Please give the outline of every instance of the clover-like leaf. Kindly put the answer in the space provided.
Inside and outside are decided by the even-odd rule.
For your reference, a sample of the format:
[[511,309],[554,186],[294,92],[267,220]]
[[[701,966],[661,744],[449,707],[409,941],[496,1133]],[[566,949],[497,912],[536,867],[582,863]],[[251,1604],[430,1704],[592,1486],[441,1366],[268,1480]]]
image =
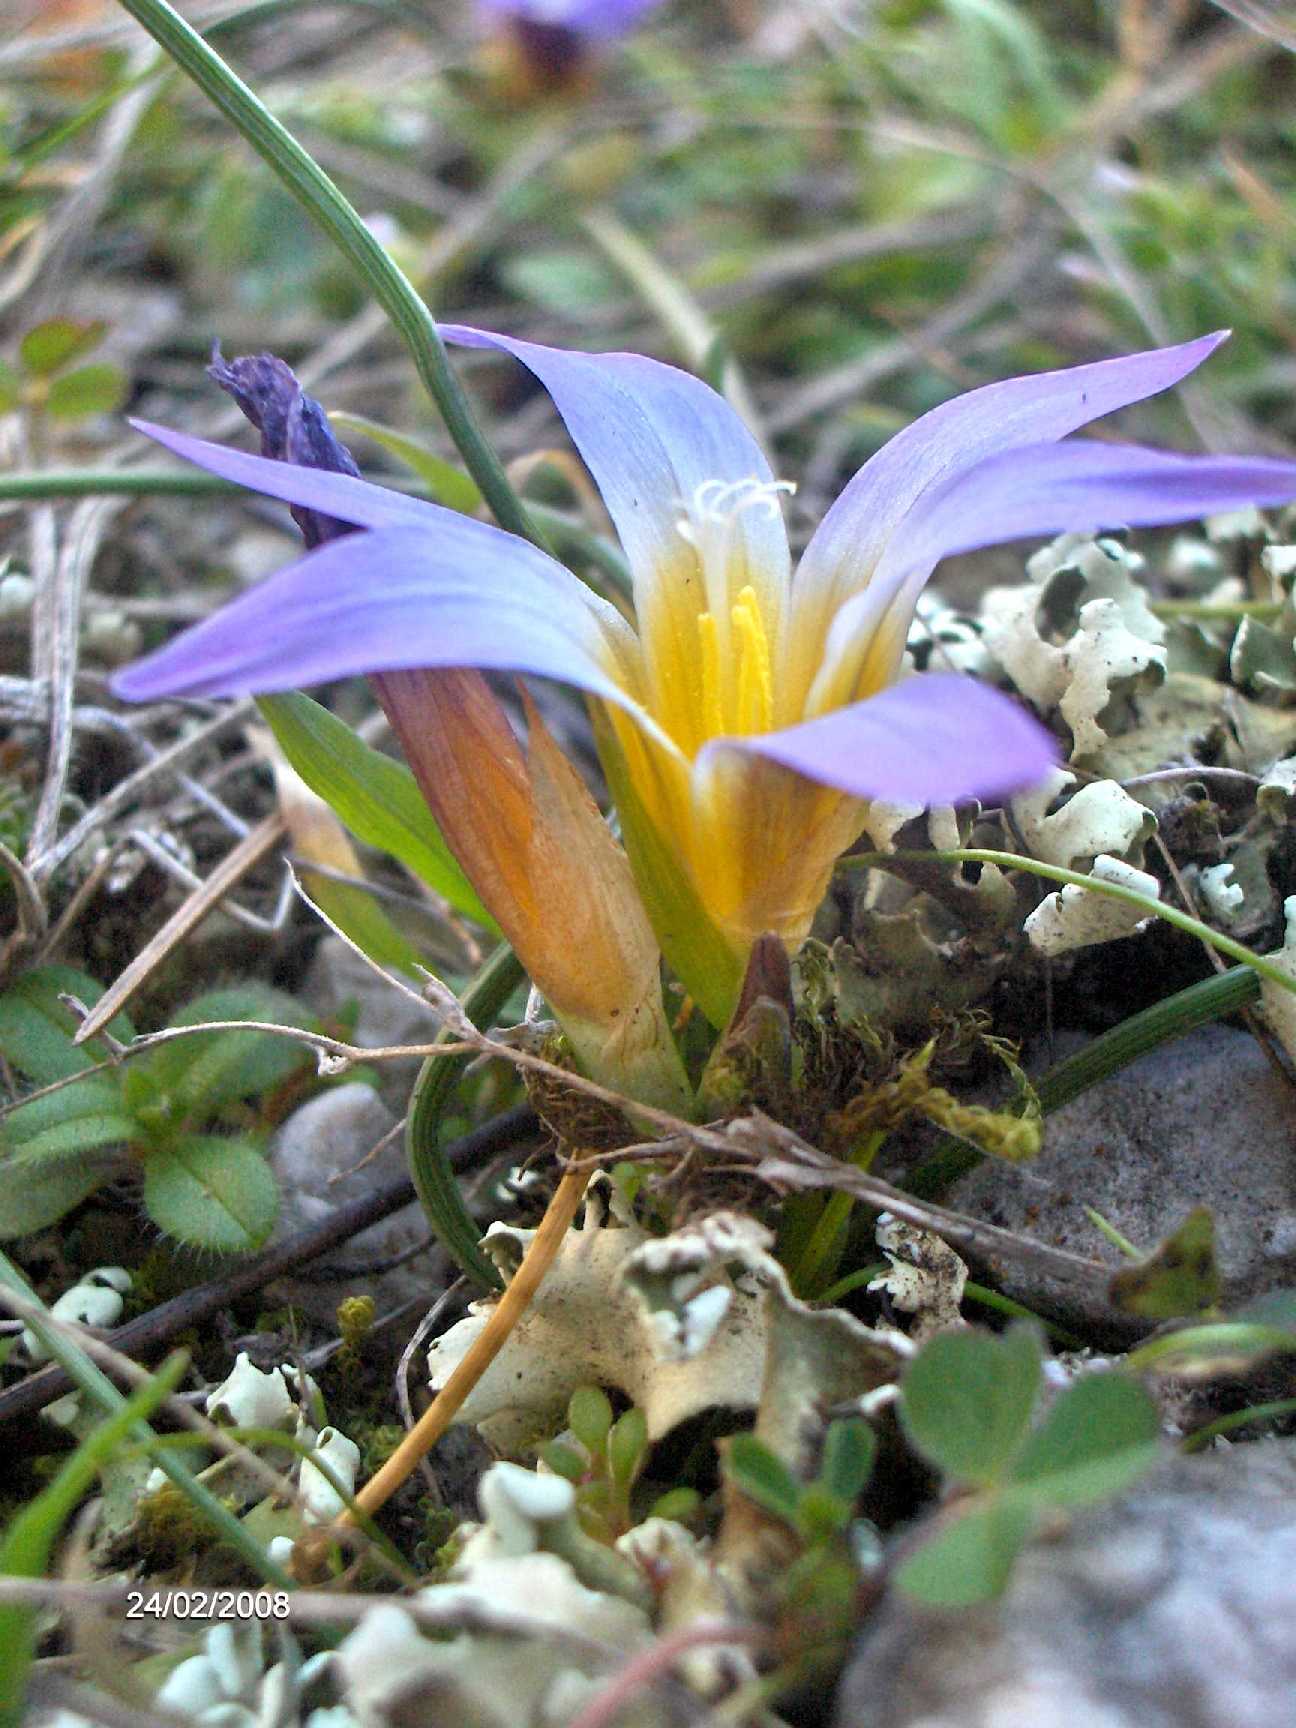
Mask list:
[[96,362],[63,374],[51,381],[45,403],[47,414],[59,419],[74,420],[97,414],[113,413],[121,407],[128,391],[128,380],[121,368],[110,362]]
[[941,1333],[927,1342],[904,1376],[899,1414],[908,1437],[944,1474],[960,1482],[987,1484],[1000,1480],[1025,1438],[1039,1390],[1041,1375],[1040,1350],[1033,1327],[1018,1324],[1001,1337],[975,1331]]
[[953,1517],[898,1567],[893,1581],[904,1593],[936,1607],[966,1607],[1000,1594],[1008,1581],[1013,1563],[1034,1528],[1035,1513],[1028,1500],[997,1493]]
[[1151,1396],[1133,1379],[1116,1370],[1082,1375],[1058,1397],[1041,1426],[1033,1433],[1011,1469],[1011,1483],[1054,1505],[1081,1505],[1113,1496],[1127,1488],[1157,1462],[1160,1449],[1160,1420]]
[[40,323],[26,332],[19,345],[20,358],[26,371],[33,376],[48,377],[97,347],[104,337],[106,326],[102,321],[81,321],[57,318]]

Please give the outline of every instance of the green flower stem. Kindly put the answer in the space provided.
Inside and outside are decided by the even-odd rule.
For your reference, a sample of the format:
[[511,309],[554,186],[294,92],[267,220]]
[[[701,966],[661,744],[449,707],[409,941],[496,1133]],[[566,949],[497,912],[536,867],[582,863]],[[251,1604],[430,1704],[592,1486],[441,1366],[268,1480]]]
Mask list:
[[[275,1564],[238,1519],[191,1474],[180,1460],[169,1453],[146,1422],[133,1423],[130,1432],[143,1443],[152,1459],[218,1534],[266,1582],[284,1590],[295,1588],[294,1580]],[[43,1305],[15,1265],[0,1250],[0,1283],[18,1297],[25,1310],[21,1316],[34,1332],[51,1358],[62,1367],[83,1394],[109,1416],[117,1416],[129,1402],[84,1350],[69,1338],[64,1330],[42,1319]]]
[[1019,870],[1133,905],[1150,917],[1155,915],[1256,972],[1262,978],[1296,995],[1296,981],[1270,960],[1179,909],[1131,889],[1018,854],[983,848],[961,848],[945,850],[854,854],[842,860],[839,868],[868,867],[886,869],[894,862],[991,863],[1005,870]]
[[325,172],[201,36],[163,0],[119,0],[122,5],[235,126],[352,266],[406,341],[419,375],[438,407],[455,444],[501,526],[545,548],[545,541],[508,481],[503,466],[476,423],[467,398],[452,371],[433,316],[418,292]]
[[[0,474],[0,502],[48,502],[96,496],[171,496],[188,497],[247,496],[246,488],[203,471],[133,469],[55,469]],[[599,571],[622,595],[631,593],[631,576],[623,554],[608,540],[587,528],[562,511],[531,501],[527,507],[531,519],[541,528],[557,555],[574,563],[587,563]],[[381,483],[411,496],[432,497],[429,488],[420,482],[385,475]]]

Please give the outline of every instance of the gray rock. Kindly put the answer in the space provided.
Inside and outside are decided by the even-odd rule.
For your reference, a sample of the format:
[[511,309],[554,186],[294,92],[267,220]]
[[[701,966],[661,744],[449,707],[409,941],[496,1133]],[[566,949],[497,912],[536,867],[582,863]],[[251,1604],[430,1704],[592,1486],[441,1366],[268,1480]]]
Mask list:
[[[269,1155],[281,1187],[281,1209],[276,1238],[290,1234],[406,1172],[403,1139],[398,1133],[372,1157],[373,1150],[398,1121],[371,1087],[358,1081],[322,1092],[296,1110],[279,1128]],[[272,1288],[278,1300],[292,1302],[323,1323],[332,1323],[338,1303],[348,1294],[372,1294],[380,1314],[409,1299],[426,1293],[429,1305],[435,1296],[426,1259],[420,1257],[390,1271],[367,1273],[351,1281],[316,1280],[307,1275],[280,1280]],[[394,1257],[426,1237],[427,1227],[420,1206],[414,1201],[312,1264],[310,1270],[351,1266]]]
[[[1236,1304],[1267,1290],[1296,1283],[1296,1101],[1250,1034],[1215,1025],[1200,1029],[1144,1057],[1048,1118],[1042,1155],[1028,1167],[988,1160],[953,1188],[948,1203],[962,1211],[1117,1266],[1122,1259],[1085,1216],[1084,1206],[1093,1207],[1140,1249],[1149,1250],[1168,1235],[1194,1206],[1205,1203],[1213,1212],[1226,1304]],[[1038,1275],[1007,1265],[996,1270],[1004,1292],[1057,1313],[1092,1318],[1074,1310],[1074,1296],[1041,1282]]]
[[[300,995],[311,1011],[326,1018],[336,1015],[350,1002],[359,1006],[353,1042],[372,1049],[407,1044],[426,1044],[435,1037],[439,1024],[433,1015],[379,975],[339,938],[329,935],[319,943]],[[404,1113],[421,1061],[419,1057],[380,1064],[377,1084],[385,1102],[395,1111]]]
[[1019,1562],[1005,1596],[998,1603],[960,1612],[925,1610],[893,1594],[860,1634],[839,1689],[833,1728],[1118,1728],[1280,1728],[1296,1720],[1296,1445],[1281,1441],[1173,1461],[1124,1500],[1077,1515],[1057,1540],[1037,1543]]

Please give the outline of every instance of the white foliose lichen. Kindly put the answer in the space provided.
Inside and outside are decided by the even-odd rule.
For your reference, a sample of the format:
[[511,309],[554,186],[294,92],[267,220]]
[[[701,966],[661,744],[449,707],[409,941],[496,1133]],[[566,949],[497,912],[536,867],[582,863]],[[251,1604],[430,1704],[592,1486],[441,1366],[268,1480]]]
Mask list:
[[1073,759],[1081,759],[1100,749],[1108,740],[1109,711],[1119,699],[1162,682],[1166,673],[1165,633],[1137,579],[1144,561],[1114,540],[1071,534],[1059,538],[1028,561],[1028,583],[989,590],[982,603],[985,646],[1019,691],[1042,711],[1059,710],[1073,735]]
[[1118,858],[1132,864],[1141,864],[1145,846],[1157,829],[1157,817],[1113,780],[1101,780],[1083,786],[1056,808],[1052,808],[1069,787],[1076,785],[1076,775],[1056,766],[1038,786],[1012,800],[1011,813],[1031,854],[1040,860],[1073,870],[1088,870],[1100,854]]
[[[1070,884],[1049,895],[1026,919],[1024,929],[1033,947],[1049,957],[1136,934],[1149,923],[1149,916],[1132,903]],[[1158,880],[1114,857],[1099,856],[1089,874],[1097,881],[1124,887],[1151,898],[1160,898]]]

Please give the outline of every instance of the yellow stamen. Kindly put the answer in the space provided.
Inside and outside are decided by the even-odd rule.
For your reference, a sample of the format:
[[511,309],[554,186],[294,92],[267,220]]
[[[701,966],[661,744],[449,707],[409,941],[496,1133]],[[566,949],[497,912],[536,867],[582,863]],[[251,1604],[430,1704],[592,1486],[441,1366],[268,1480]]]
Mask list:
[[736,731],[742,736],[770,731],[773,723],[773,690],[770,648],[763,618],[754,588],[749,584],[740,591],[731,613],[736,639],[738,667],[737,714]]
[[718,632],[715,617],[709,610],[699,613],[697,620],[705,737],[721,736],[725,731],[721,677],[721,663]]

